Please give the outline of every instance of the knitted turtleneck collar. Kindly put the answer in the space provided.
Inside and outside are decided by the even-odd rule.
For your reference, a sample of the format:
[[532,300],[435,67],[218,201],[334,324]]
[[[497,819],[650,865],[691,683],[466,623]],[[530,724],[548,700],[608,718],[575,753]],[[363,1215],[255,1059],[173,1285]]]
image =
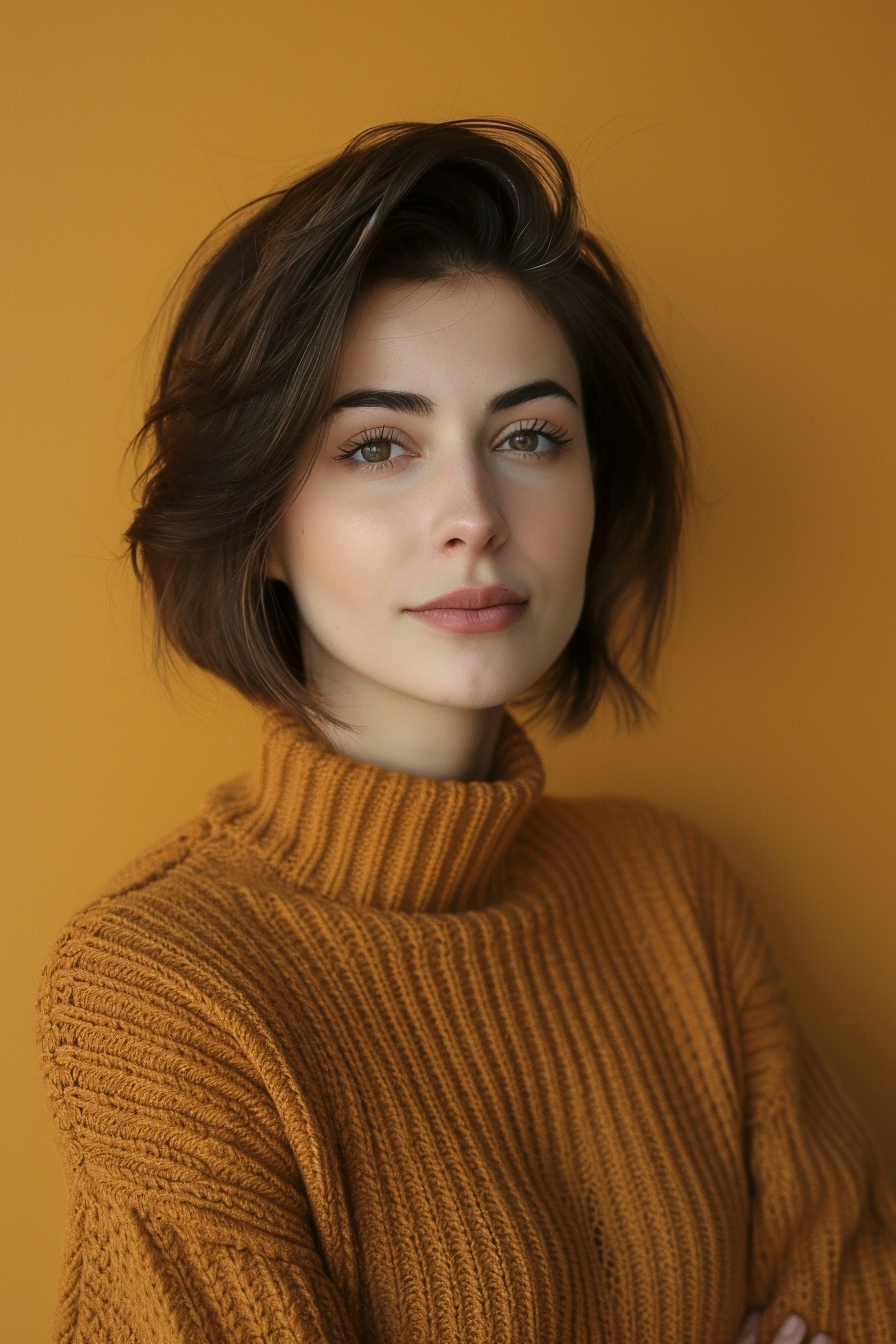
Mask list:
[[463,782],[420,777],[355,761],[314,738],[303,725],[279,711],[266,711],[262,723],[259,769],[217,789],[208,800],[207,813],[213,825],[223,827],[231,840],[252,849],[299,887],[343,901],[384,908],[424,911],[459,910],[483,903],[491,875],[544,784],[543,768],[536,750],[520,726],[505,712],[489,782]]

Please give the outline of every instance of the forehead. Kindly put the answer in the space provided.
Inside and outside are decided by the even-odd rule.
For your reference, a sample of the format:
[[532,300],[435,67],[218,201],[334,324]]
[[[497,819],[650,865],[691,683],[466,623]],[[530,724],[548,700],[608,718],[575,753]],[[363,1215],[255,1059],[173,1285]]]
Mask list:
[[497,390],[552,376],[578,395],[578,375],[574,357],[559,327],[516,284],[500,276],[467,275],[425,282],[386,282],[363,295],[347,323],[337,381],[337,396],[364,385],[418,392],[438,402],[453,394],[482,395],[485,400]]

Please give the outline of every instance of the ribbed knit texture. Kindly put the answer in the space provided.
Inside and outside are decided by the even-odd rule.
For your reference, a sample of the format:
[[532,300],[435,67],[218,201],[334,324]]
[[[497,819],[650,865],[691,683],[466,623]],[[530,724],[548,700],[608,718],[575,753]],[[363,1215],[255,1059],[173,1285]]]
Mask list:
[[544,798],[541,762],[520,727],[505,717],[492,782],[432,781],[357,763],[323,746],[282,714],[266,715],[259,771],[214,790],[198,818],[137,861],[62,931],[40,984],[39,1025],[46,1079],[71,1185],[71,1212],[55,1338],[68,1344],[358,1344],[731,1344],[747,1306],[765,1308],[764,1341],[790,1310],[843,1344],[892,1344],[896,1337],[896,1202],[883,1184],[863,1123],[793,1024],[762,934],[714,847],[692,826],[644,802]]

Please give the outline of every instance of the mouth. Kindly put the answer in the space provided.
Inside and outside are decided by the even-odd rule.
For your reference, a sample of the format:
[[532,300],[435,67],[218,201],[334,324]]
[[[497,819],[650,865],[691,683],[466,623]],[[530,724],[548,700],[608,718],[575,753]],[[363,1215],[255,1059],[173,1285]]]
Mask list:
[[463,587],[451,591],[416,607],[404,609],[412,616],[433,627],[458,633],[483,633],[503,630],[510,627],[522,618],[528,607],[528,599],[502,583],[480,587]]

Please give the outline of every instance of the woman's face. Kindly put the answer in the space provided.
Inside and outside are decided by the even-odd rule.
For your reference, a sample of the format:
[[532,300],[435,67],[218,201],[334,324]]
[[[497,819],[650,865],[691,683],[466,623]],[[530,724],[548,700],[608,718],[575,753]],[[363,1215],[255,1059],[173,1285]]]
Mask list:
[[347,326],[333,406],[312,468],[286,511],[271,549],[267,573],[288,583],[299,607],[304,664],[317,687],[338,690],[340,703],[361,703],[379,688],[435,704],[478,710],[503,704],[526,691],[562,652],[580,617],[593,519],[593,485],[581,411],[582,397],[576,362],[559,328],[506,278],[475,276],[436,282],[382,284],[362,297]]

